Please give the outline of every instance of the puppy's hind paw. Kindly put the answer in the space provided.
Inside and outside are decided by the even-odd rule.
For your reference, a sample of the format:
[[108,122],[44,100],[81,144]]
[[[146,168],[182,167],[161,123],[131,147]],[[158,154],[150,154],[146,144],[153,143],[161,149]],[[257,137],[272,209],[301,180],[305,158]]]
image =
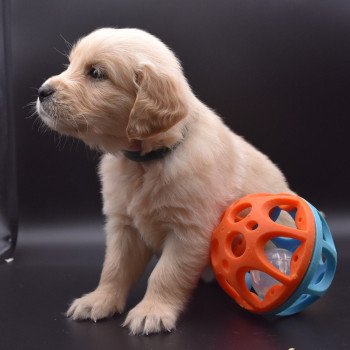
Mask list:
[[213,271],[211,267],[209,266],[202,272],[201,279],[201,280],[207,283],[213,282],[215,280],[215,276]]

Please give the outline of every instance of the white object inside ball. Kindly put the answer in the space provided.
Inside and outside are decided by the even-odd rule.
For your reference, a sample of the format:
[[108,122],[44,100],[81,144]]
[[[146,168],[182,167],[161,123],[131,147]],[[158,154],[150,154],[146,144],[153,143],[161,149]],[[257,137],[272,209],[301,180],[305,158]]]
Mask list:
[[[266,256],[273,266],[280,270],[283,274],[288,275],[290,274],[290,263],[293,253],[285,249],[277,248],[272,248],[265,251]],[[255,270],[250,270],[250,278],[252,286],[259,297],[263,299],[269,289],[273,286],[281,283],[269,275],[261,271]]]

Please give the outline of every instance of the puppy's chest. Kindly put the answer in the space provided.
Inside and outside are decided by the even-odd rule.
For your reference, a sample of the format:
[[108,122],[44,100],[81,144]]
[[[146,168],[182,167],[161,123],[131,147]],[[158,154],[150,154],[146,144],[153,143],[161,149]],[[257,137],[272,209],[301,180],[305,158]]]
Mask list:
[[155,251],[159,251],[162,247],[162,245],[167,234],[171,233],[171,216],[170,203],[164,203],[169,194],[155,186],[148,185],[146,184],[130,191],[129,190],[126,206],[127,215],[132,219],[133,224],[140,234],[147,245]]

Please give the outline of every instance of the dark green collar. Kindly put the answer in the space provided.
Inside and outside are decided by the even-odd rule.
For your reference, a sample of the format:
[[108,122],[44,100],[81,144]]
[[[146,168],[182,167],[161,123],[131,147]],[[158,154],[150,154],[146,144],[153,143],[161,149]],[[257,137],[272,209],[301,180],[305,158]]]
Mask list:
[[130,151],[124,150],[123,153],[126,158],[132,161],[139,162],[146,162],[155,160],[159,160],[164,158],[169,154],[175,150],[181,142],[177,143],[171,147],[166,147],[151,151],[151,152],[145,154],[141,154],[143,153],[139,151]]

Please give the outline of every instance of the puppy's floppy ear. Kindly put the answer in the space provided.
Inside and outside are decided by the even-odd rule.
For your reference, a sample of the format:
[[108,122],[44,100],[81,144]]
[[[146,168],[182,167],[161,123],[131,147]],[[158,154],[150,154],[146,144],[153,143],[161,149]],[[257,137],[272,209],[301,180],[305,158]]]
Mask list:
[[174,73],[167,73],[159,72],[153,64],[149,63],[144,63],[136,73],[136,77],[135,82],[138,88],[136,99],[133,107],[130,113],[128,125],[126,131],[129,138],[134,139],[142,140],[169,129],[186,116],[187,110],[186,99],[180,83]]

